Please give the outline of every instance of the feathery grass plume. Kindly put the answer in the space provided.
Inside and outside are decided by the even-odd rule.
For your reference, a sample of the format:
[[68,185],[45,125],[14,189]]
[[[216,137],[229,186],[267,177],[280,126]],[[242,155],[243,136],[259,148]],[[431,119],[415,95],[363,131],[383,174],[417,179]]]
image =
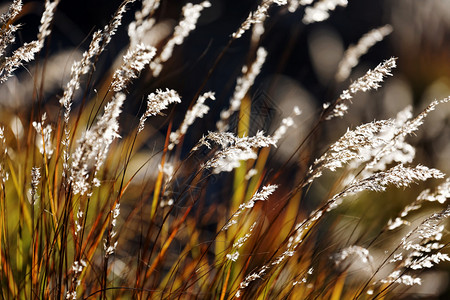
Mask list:
[[418,130],[423,123],[428,114],[435,109],[437,105],[450,102],[450,97],[439,100],[436,100],[431,103],[418,115],[414,118],[411,118],[412,115],[409,107],[398,114],[396,120],[396,124],[393,132],[391,132],[391,136],[385,137],[386,144],[375,152],[376,154],[370,162],[366,166],[363,172],[368,172],[375,170],[383,170],[386,166],[388,164],[395,161],[398,162],[409,162],[414,158],[415,152],[414,148],[405,142],[406,136],[413,133]]
[[130,48],[123,58],[123,63],[121,67],[114,72],[111,85],[113,90],[116,92],[119,92],[124,90],[132,79],[138,78],[141,71],[149,64],[151,60],[154,56],[156,52],[155,48],[151,46],[147,46],[143,44],[139,44],[135,46]]
[[4,24],[0,29],[0,57],[3,57],[3,55],[7,47],[15,42],[15,32],[21,27],[19,26],[12,25],[8,24]]
[[268,15],[264,15],[258,23],[255,23],[252,29],[251,37],[251,41],[252,45],[257,46],[260,41],[261,41],[261,37],[262,37],[265,31],[264,23]]
[[332,260],[334,261],[335,265],[342,269],[346,269],[357,260],[358,260],[364,264],[369,266],[372,271],[374,270],[373,266],[374,260],[368,249],[357,245],[353,245],[343,249],[332,256]]
[[141,25],[144,21],[144,19],[154,13],[155,10],[159,8],[160,4],[160,0],[143,0],[142,2],[142,6],[141,10],[136,12],[135,15],[135,20],[136,24]]
[[20,12],[22,9],[22,0],[14,0],[8,8],[8,11],[0,16],[0,57],[2,57],[7,47],[13,43],[14,43],[15,39],[14,33],[19,29],[19,26],[15,26],[10,24],[13,20]]
[[445,245],[441,244],[441,248],[435,248],[435,243],[433,246],[425,248],[425,251],[424,249],[421,257],[418,253],[414,253],[410,259],[411,261],[410,263],[408,259],[408,262],[404,265],[407,266],[411,269],[416,270],[428,268],[431,268],[441,262],[446,261],[450,261],[450,257],[446,254],[439,252],[438,252],[434,254],[426,254],[429,253],[431,249],[432,250],[438,249],[442,249]]
[[244,289],[249,286],[251,282],[255,281],[257,279],[262,279],[262,278],[265,274],[268,268],[269,267],[263,266],[256,272],[252,273],[244,278],[244,280],[240,282],[239,287],[239,288],[235,294],[236,299],[237,298],[240,298],[242,295]]
[[8,7],[8,11],[7,12],[0,15],[0,24],[3,28],[3,26],[11,21],[21,12],[22,8],[23,5],[22,0],[13,0],[13,3]]
[[250,13],[246,20],[240,26],[237,31],[232,34],[233,39],[237,39],[241,37],[246,31],[250,29],[252,25],[263,22],[266,18],[268,14],[268,9],[272,6],[270,5],[276,4],[280,6],[287,4],[287,0],[262,0],[261,4],[257,7],[255,11]]
[[422,193],[418,196],[417,200],[421,201],[438,202],[441,204],[445,203],[449,198],[450,200],[450,177],[446,179],[446,181],[437,187],[436,188],[434,192],[431,192],[430,189],[427,189],[421,192]]
[[64,114],[63,118],[64,124],[64,136],[61,142],[63,146],[63,177],[69,176],[69,166],[70,152],[69,154],[70,136],[69,121],[71,110],[72,102],[75,91],[79,89],[80,85],[81,76],[90,72],[93,67],[94,63],[93,59],[102,53],[111,40],[121,22],[122,17],[126,10],[127,5],[134,2],[136,0],[126,0],[121,5],[114,15],[111,21],[101,30],[94,32],[88,50],[83,53],[81,60],[75,61],[72,65],[70,79],[65,88],[63,95],[59,101],[64,110]]
[[[403,225],[410,225],[410,222],[407,221],[399,217],[396,217],[394,220],[390,219],[387,224],[387,229],[389,230],[393,230]],[[409,213],[409,211],[412,211],[421,208],[421,205],[417,205],[413,206],[414,205],[409,205],[402,211],[402,215],[405,211],[405,213]]]
[[307,272],[302,276],[300,280],[295,280],[297,281],[292,282],[292,286],[296,286],[297,285],[306,283],[309,277],[313,274],[314,270],[314,268],[312,267],[310,268],[309,268]]
[[35,56],[35,54],[39,52],[41,48],[39,41],[33,41],[29,43],[26,43],[22,46],[16,50],[14,52],[12,56],[8,57],[1,63],[0,68],[0,83],[3,83],[11,77],[13,72],[23,64],[23,62],[29,62],[33,60]]
[[51,33],[50,26],[53,19],[54,14],[58,4],[59,4],[60,0],[56,0],[52,2],[50,0],[46,0],[45,5],[45,9],[42,15],[39,28],[38,39],[42,44],[47,36]]
[[50,0],[46,0],[45,5],[45,10],[42,16],[38,34],[38,39],[29,43],[24,43],[24,45],[18,48],[10,57],[6,57],[0,66],[0,83],[4,83],[10,76],[11,78],[13,72],[23,64],[23,62],[28,62],[32,61],[37,53],[43,48],[46,37],[50,34],[50,30],[48,29],[53,19],[54,13],[57,6],[60,0],[56,0],[50,3]]
[[[71,69],[71,77],[65,88],[63,96],[59,101],[65,110],[64,115],[64,122],[68,124],[74,92],[80,87],[80,82],[81,76],[87,74],[93,67],[94,62],[90,61],[95,57],[101,54],[109,43],[112,37],[115,33],[117,29],[121,24],[122,17],[126,10],[127,5],[134,2],[136,0],[125,0],[115,13],[111,21],[101,30],[96,31],[93,35],[88,50],[83,53],[81,60],[73,63]],[[66,136],[69,134],[66,131]],[[68,131],[68,128],[64,129]]]
[[410,225],[410,223],[404,219],[411,211],[415,211],[421,208],[423,203],[426,201],[433,202],[438,202],[441,204],[445,203],[450,197],[450,178],[447,178],[445,182],[436,187],[435,191],[431,193],[430,189],[423,190],[416,199],[415,201],[408,205],[403,209],[399,215],[401,217],[396,217],[394,220],[390,219],[387,225],[389,230],[395,229],[403,225]]
[[155,77],[159,76],[160,72],[161,72],[163,67],[163,63],[167,61],[172,55],[174,47],[183,43],[185,39],[196,26],[198,20],[201,15],[202,10],[211,6],[211,3],[208,1],[204,1],[198,4],[187,3],[182,9],[183,18],[175,28],[172,36],[167,42],[160,53],[150,65],[151,70],[152,70]]
[[384,26],[374,29],[363,35],[356,45],[351,45],[345,52],[343,57],[339,63],[337,72],[335,77],[338,82],[346,80],[349,76],[352,69],[358,64],[360,57],[368,52],[368,50],[378,42],[382,41],[385,37],[391,33],[393,29],[391,25],[384,25]]
[[[376,138],[381,139],[382,143],[368,147],[360,147],[357,151],[357,159],[349,161],[349,170],[353,170],[355,174],[349,172],[344,182],[351,182],[357,174],[360,177],[368,177],[372,175],[377,171],[382,171],[386,170],[387,166],[393,163],[399,163],[406,164],[412,162],[416,153],[415,148],[406,142],[405,127],[409,127],[411,126],[406,124],[411,121],[412,115],[411,109],[410,105],[398,113],[391,126],[382,131],[375,133]],[[360,168],[364,165],[362,169]]]
[[393,185],[398,188],[401,187],[408,187],[409,185],[418,181],[424,181],[431,178],[443,178],[444,174],[440,171],[436,169],[427,167],[420,164],[413,168],[409,167],[404,167],[402,163],[384,172],[380,172],[368,178],[356,182],[348,189],[346,193],[355,193],[359,191],[366,190],[376,191],[377,192],[384,191],[388,185]]
[[391,273],[385,278],[379,281],[384,284],[393,284],[391,283],[401,284],[409,286],[416,285],[421,285],[422,281],[420,277],[414,277],[410,275],[403,274],[402,271],[398,270]]
[[220,119],[217,123],[217,127],[219,131],[227,131],[228,127],[227,122],[233,113],[239,110],[242,100],[246,95],[253,84],[256,78],[260,72],[263,65],[266,59],[267,55],[267,51],[263,47],[259,47],[256,53],[256,58],[250,67],[244,65],[241,71],[242,75],[237,80],[235,90],[231,99],[229,108],[221,111],[220,115]]
[[15,39],[15,33],[19,28],[19,26],[15,26],[10,24],[13,20],[20,12],[22,9],[22,0],[14,0],[12,4],[8,7],[8,11],[5,13],[0,15],[0,57],[2,57],[6,48],[10,45],[14,43]]
[[348,90],[344,90],[341,95],[341,98],[349,100],[354,95],[359,91],[363,91],[364,92],[372,89],[376,89],[380,87],[379,83],[383,82],[384,77],[388,76],[392,76],[391,69],[396,68],[396,58],[393,57],[379,64],[374,70],[370,70],[362,77],[357,80],[351,84]]
[[67,84],[62,97],[60,100],[60,104],[64,107],[64,122],[68,125],[71,110],[72,100],[74,94],[77,89],[79,89],[81,76],[88,73],[91,68],[91,64],[90,60],[95,56],[99,54],[103,50],[100,46],[101,40],[101,31],[99,30],[93,34],[92,40],[90,44],[89,49],[83,53],[82,59],[73,63],[71,69],[71,76],[69,81]]
[[284,252],[261,267],[258,272],[253,273],[245,278],[242,286],[238,292],[240,296],[243,289],[252,281],[258,278],[272,267],[279,265],[294,254],[297,249],[302,242],[306,234],[316,222],[322,218],[325,212],[329,212],[340,205],[344,197],[358,193],[366,190],[379,192],[385,190],[388,185],[393,185],[397,187],[405,187],[416,181],[432,178],[441,178],[445,175],[436,169],[430,169],[424,166],[419,165],[413,168],[405,167],[400,164],[385,172],[379,172],[372,176],[361,180],[355,181],[349,185],[342,191],[331,198],[325,205],[311,213],[309,217],[295,226],[294,233],[290,236]]
[[[438,170],[419,165],[413,168],[404,166],[400,164],[384,172],[379,172],[369,177],[360,180],[356,180],[349,184],[340,192],[335,195],[322,207],[312,212],[307,219],[302,222],[297,224],[295,230],[295,234],[289,238],[288,248],[291,252],[294,251],[303,240],[303,236],[313,225],[317,221],[326,213],[338,207],[342,202],[343,198],[364,191],[368,191],[383,192],[389,185],[393,185],[396,187],[406,187],[415,182],[420,181],[424,181],[431,178],[441,178],[445,175]],[[281,258],[285,259],[282,255]]]
[[53,153],[52,132],[52,128],[50,124],[44,125],[46,118],[46,113],[44,113],[42,117],[40,122],[33,122],[32,125],[35,129],[37,134],[36,142],[39,148],[39,152],[43,155],[46,155],[48,159],[50,159]]
[[382,172],[378,172],[364,179],[356,180],[349,185],[342,191],[331,198],[327,204],[327,211],[334,209],[342,203],[342,199],[347,196],[356,194],[363,191],[371,191],[380,192],[385,191],[388,186],[392,185],[398,188],[403,187],[408,187],[409,185],[418,181],[424,181],[431,178],[443,178],[444,174],[439,170],[427,167],[420,164],[413,168],[404,166],[403,164],[399,164],[386,171]]
[[320,0],[313,5],[305,8],[305,12],[304,16],[302,20],[305,24],[308,24],[317,22],[321,22],[329,18],[330,14],[329,12],[335,10],[337,6],[347,7],[348,1],[346,0]]
[[[291,239],[290,239],[288,243],[288,249],[286,250],[280,255],[266,264],[261,267],[258,271],[259,272],[255,272],[249,276],[246,277],[242,283],[246,283],[244,285],[240,284],[240,290],[236,293],[236,297],[240,297],[237,294],[242,292],[241,290],[247,286],[252,281],[258,278],[262,279],[262,276],[269,270],[274,267],[281,266],[284,261],[291,257],[295,254],[295,249],[298,245],[299,244],[293,245]],[[248,279],[252,279],[249,282]],[[293,246],[292,248],[290,247]]]
[[209,132],[208,135],[202,137],[197,145],[191,151],[196,151],[199,147],[203,145],[211,149],[211,144],[207,141],[209,140],[221,146],[221,150],[216,152],[212,158],[202,165],[203,168],[212,169],[212,173],[217,174],[223,172],[229,172],[240,166],[240,162],[251,159],[257,159],[257,154],[254,148],[263,148],[272,145],[276,146],[276,143],[272,137],[264,135],[263,131],[258,131],[254,137],[236,137],[232,132]]
[[71,269],[72,273],[71,285],[69,289],[66,294],[66,298],[64,299],[70,299],[74,300],[78,299],[77,294],[77,287],[82,283],[78,280],[84,268],[86,268],[87,264],[83,259],[78,260],[73,262]]
[[142,42],[142,40],[147,32],[152,28],[155,23],[155,19],[151,17],[160,4],[160,0],[142,0],[142,6],[141,10],[135,12],[135,20],[129,24],[128,29],[128,33],[130,40],[130,45],[134,46]]
[[84,213],[81,209],[82,208],[79,208],[76,215],[75,224],[75,236],[77,236],[80,231],[81,231],[83,227],[82,226],[83,217]]
[[237,210],[232,216],[230,220],[225,224],[221,230],[224,231],[229,230],[227,229],[238,222],[238,218],[245,210],[250,209],[254,206],[256,201],[263,201],[267,200],[270,195],[274,193],[278,186],[276,185],[267,185],[263,187],[252,196],[252,198],[245,203],[240,204],[238,209]]
[[86,195],[92,187],[92,183],[97,186],[99,185],[98,179],[95,178],[106,157],[109,147],[114,140],[119,137],[118,132],[119,126],[117,119],[121,112],[121,107],[126,97],[121,93],[117,93],[109,103],[105,107],[104,113],[93,127],[85,131],[82,136],[77,142],[78,146],[72,155],[71,173],[69,178],[74,194]]
[[417,130],[423,123],[424,120],[431,111],[435,110],[436,106],[440,104],[449,103],[450,101],[450,96],[440,100],[436,100],[431,103],[415,118],[406,122],[401,131],[401,134],[406,135],[410,134]]
[[164,166],[161,166],[161,164],[158,165],[158,171],[162,172],[163,173],[166,184],[167,185],[172,179],[175,174],[175,169],[174,164],[166,161],[164,162]]
[[[276,130],[272,136],[275,141],[277,142],[282,138],[284,137],[290,127],[295,127],[295,125],[296,125],[292,116],[288,116],[290,117],[283,118],[281,122],[281,124]],[[301,111],[296,105],[293,110],[293,114],[298,117],[301,113]]]
[[314,223],[320,219],[323,215],[324,210],[319,209],[312,212],[308,218],[302,222],[299,223],[295,226],[293,234],[289,238],[285,248],[286,250],[266,263],[256,271],[246,276],[242,282],[240,283],[239,288],[235,295],[237,298],[241,297],[244,289],[253,281],[257,279],[262,279],[266,272],[274,267],[278,267],[282,265],[283,262],[294,255],[296,250],[303,241],[303,239],[307,231],[312,227]]
[[185,135],[188,129],[194,122],[197,118],[201,118],[209,112],[209,107],[203,103],[208,99],[215,100],[215,94],[212,92],[207,92],[202,95],[200,95],[195,104],[191,109],[186,112],[184,119],[180,126],[178,130],[170,134],[170,143],[167,149],[171,150],[179,143],[182,136]]
[[166,91],[156,90],[156,93],[152,93],[148,95],[147,106],[146,112],[141,116],[138,128],[138,132],[141,132],[144,128],[145,122],[148,117],[156,115],[161,113],[161,111],[167,108],[169,104],[174,103],[181,103],[180,97],[176,91],[172,90],[166,89]]
[[391,265],[394,264],[394,269],[389,275],[382,279],[373,283],[374,286],[380,283],[384,285],[395,283],[407,285],[420,285],[422,282],[420,277],[414,277],[408,274],[415,271],[430,268],[439,263],[445,261],[450,261],[450,257],[446,254],[440,252],[446,245],[441,243],[444,227],[443,223],[450,215],[450,206],[447,206],[445,209],[438,213],[433,214],[427,218],[418,226],[403,237],[400,245],[395,252],[390,255],[394,257],[387,262]]
[[309,169],[306,184],[310,183],[315,179],[321,176],[323,171],[327,169],[331,171],[334,171],[353,160],[363,160],[363,158],[360,154],[362,149],[372,152],[373,150],[378,148],[386,143],[383,137],[378,134],[391,130],[395,123],[391,120],[380,120],[361,125],[352,130],[348,130],[339,140],[330,146],[326,153],[314,161],[313,165]]
[[379,64],[373,71],[369,70],[365,75],[361,77],[350,85],[349,89],[344,90],[336,101],[332,107],[330,103],[325,103],[324,106],[325,111],[324,114],[324,118],[327,120],[340,116],[341,117],[348,111],[348,105],[344,102],[351,100],[356,93],[360,91],[366,92],[372,89],[377,89],[380,87],[380,83],[383,82],[384,77],[388,76],[392,76],[391,70],[396,67],[396,58],[393,57]]
[[294,13],[300,6],[304,6],[309,5],[314,1],[312,0],[288,0],[288,8],[289,12]]
[[120,203],[117,203],[114,208],[111,212],[112,218],[109,231],[108,236],[104,241],[104,245],[105,255],[106,258],[113,254],[115,252],[118,242],[117,240],[112,243],[112,239],[118,234],[115,230],[115,228],[117,224],[117,219],[120,214]]
[[[416,153],[415,148],[405,141],[406,135],[401,134],[405,125],[412,117],[412,107],[408,106],[403,110],[399,112],[394,120],[394,126],[389,130],[381,134],[381,137],[385,140],[384,144],[377,148],[375,148],[370,151],[363,151],[366,149],[361,149],[360,153],[361,157],[365,157],[364,161],[368,162],[360,173],[363,178],[371,175],[376,171],[382,171],[386,169],[386,166],[394,162],[406,164],[412,162]],[[354,164],[353,169],[359,168],[360,164]]]
[[293,234],[289,238],[285,248],[286,250],[279,255],[273,258],[262,266],[257,272],[254,272],[246,276],[240,284],[239,288],[235,295],[238,299],[242,294],[244,289],[253,281],[257,279],[262,279],[262,277],[266,272],[274,267],[281,266],[283,262],[294,255],[296,250],[303,241],[303,239],[307,231],[312,227],[315,222],[321,218],[323,214],[323,210],[316,210],[310,214],[309,218],[300,223],[295,226]]
[[439,241],[442,239],[444,227],[442,226],[442,222],[450,216],[450,206],[448,206],[440,212],[433,214],[427,218],[418,226],[402,238],[402,245],[405,250],[413,249],[417,250],[423,249],[419,246],[417,246],[417,239],[425,241]]
[[406,235],[402,240],[402,248],[407,251],[412,250],[406,258],[401,263],[402,267],[416,270],[426,268],[430,268],[441,261],[450,261],[450,257],[446,254],[438,253],[429,254],[436,250],[440,250],[446,246],[446,245],[440,243],[443,235],[444,228],[443,221],[450,216],[450,208],[449,206],[441,212],[433,214],[424,221],[415,229]]
[[257,223],[258,222],[254,222],[251,226],[246,234],[240,238],[233,244],[232,249],[229,254],[226,255],[226,258],[231,261],[236,262],[239,257],[239,251],[238,251],[251,236],[252,234],[252,232]]

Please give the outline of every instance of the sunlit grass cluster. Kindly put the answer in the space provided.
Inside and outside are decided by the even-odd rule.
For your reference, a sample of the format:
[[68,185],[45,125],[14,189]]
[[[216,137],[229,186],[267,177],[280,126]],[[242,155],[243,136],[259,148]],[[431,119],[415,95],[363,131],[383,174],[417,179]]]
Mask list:
[[[365,299],[393,298],[422,293],[420,287],[434,281],[446,286],[445,277],[433,271],[439,264],[449,261],[445,224],[450,214],[450,179],[436,166],[427,167],[416,160],[416,149],[411,139],[437,108],[449,106],[450,98],[430,99],[423,110],[409,106],[394,112],[386,119],[353,125],[331,140],[325,140],[326,130],[344,121],[358,95],[365,92],[370,96],[395,74],[399,58],[387,58],[358,77],[352,74],[361,57],[396,28],[387,25],[371,30],[345,52],[335,73],[335,83],[347,85],[315,111],[306,110],[300,95],[294,97],[291,111],[285,111],[266,128],[257,128],[255,83],[271,52],[266,49],[265,31],[274,13],[280,18],[301,10],[303,26],[326,20],[335,9],[347,7],[347,1],[261,0],[234,31],[229,33],[229,40],[210,67],[207,75],[198,79],[195,96],[189,100],[164,82],[164,69],[197,25],[198,18],[215,3],[207,1],[184,5],[177,24],[167,33],[160,33],[159,0],[123,1],[108,24],[93,32],[82,53],[44,53],[51,45],[52,27],[60,0],[46,1],[36,40],[22,45],[15,42],[19,27],[16,21],[23,8],[22,0],[14,0],[0,18],[0,83],[10,90],[16,85],[15,96],[28,105],[21,111],[5,101],[0,104],[0,282],[2,299]],[[240,67],[229,98],[205,88],[226,53],[237,40],[248,42],[247,64]],[[119,29],[128,33],[128,42],[109,69],[100,74],[96,67]],[[156,82],[160,86],[149,93],[136,95],[135,84],[144,85]],[[382,209],[381,192],[398,202],[395,209]],[[206,126],[198,126],[199,119],[218,112]],[[58,85],[60,91],[49,96],[47,87]],[[130,24],[124,24],[124,14],[135,16]],[[48,71],[56,68],[59,81]],[[27,76],[22,76],[23,66],[27,69]],[[192,141],[200,131],[202,138]],[[413,185],[423,189],[408,190]]]

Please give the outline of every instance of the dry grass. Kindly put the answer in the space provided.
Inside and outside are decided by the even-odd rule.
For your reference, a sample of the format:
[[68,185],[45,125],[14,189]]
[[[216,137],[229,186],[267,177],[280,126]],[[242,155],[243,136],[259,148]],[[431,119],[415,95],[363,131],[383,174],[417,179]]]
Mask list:
[[[87,48],[67,72],[61,92],[49,97],[46,88],[53,84],[48,70],[62,65],[52,63],[54,56],[44,56],[59,1],[47,0],[36,41],[15,46],[16,20],[22,9],[22,1],[15,1],[0,19],[0,80],[5,87],[13,80],[25,91],[31,84],[33,92],[28,95],[18,89],[15,95],[32,104],[30,110],[16,111],[7,103],[0,103],[0,282],[2,299],[315,299],[358,299],[393,298],[424,293],[419,285],[443,279],[431,271],[439,263],[448,261],[445,223],[450,214],[450,181],[442,171],[415,162],[416,150],[409,140],[437,107],[449,107],[450,97],[434,101],[416,114],[410,106],[386,119],[353,126],[337,140],[326,140],[325,128],[341,123],[357,94],[377,89],[394,74],[398,58],[387,59],[358,78],[348,79],[360,58],[393,30],[387,25],[371,31],[345,53],[336,73],[336,82],[348,82],[348,88],[315,112],[308,112],[300,101],[266,132],[257,127],[257,100],[251,103],[256,79],[270,54],[263,46],[265,26],[271,23],[271,13],[280,17],[304,9],[303,26],[324,20],[339,6],[346,6],[348,1],[263,0],[234,33],[230,32],[229,42],[210,67],[207,77],[198,79],[197,94],[191,101],[164,85],[164,66],[195,27],[200,15],[214,4],[207,1],[184,6],[178,24],[168,36],[153,44],[146,42],[149,36],[158,36],[159,24],[153,16],[158,13],[159,1],[143,0],[131,24],[123,24],[123,16],[134,1],[125,0],[107,25],[92,34]],[[250,43],[247,63],[235,81],[230,101],[205,88],[224,55],[238,39]],[[99,75],[96,67],[117,31],[128,28],[129,43],[108,71]],[[203,138],[194,142],[190,134],[199,132],[198,119],[210,114],[210,107],[226,101],[222,113],[211,118],[218,122],[202,129]],[[159,88],[147,94],[132,93],[134,81],[142,85],[158,82]],[[23,64],[36,60],[26,80],[20,81],[15,75]],[[435,186],[420,193],[407,187],[428,180]],[[393,198],[397,202],[392,209],[383,209]],[[140,104],[142,108],[137,114],[132,108]],[[180,115],[180,107],[188,107]]]

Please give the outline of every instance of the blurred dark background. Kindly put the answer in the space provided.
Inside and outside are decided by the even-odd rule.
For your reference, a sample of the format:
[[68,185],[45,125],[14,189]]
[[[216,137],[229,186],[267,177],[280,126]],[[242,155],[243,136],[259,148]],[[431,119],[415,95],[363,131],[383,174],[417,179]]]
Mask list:
[[[352,0],[346,8],[338,7],[327,21],[306,26],[301,21],[304,11],[300,8],[294,14],[276,7],[270,10],[271,18],[266,24],[266,32],[261,43],[270,53],[255,87],[259,86],[272,75],[283,75],[307,90],[317,104],[332,100],[349,82],[337,86],[333,79],[334,71],[343,51],[371,29],[387,24],[394,25],[394,32],[383,41],[374,46],[361,60],[360,65],[350,76],[351,81],[369,68],[373,68],[382,61],[392,56],[399,57],[398,68],[394,74],[409,84],[412,100],[416,104],[420,103],[429,86],[437,80],[450,77],[450,24],[449,0],[431,0],[425,4],[410,0],[390,1],[376,1]],[[252,10],[256,8],[258,1],[214,0],[211,8],[205,9],[195,31],[188,37],[183,45],[176,48],[173,57],[167,64],[160,80],[150,82],[149,90],[160,86],[162,81],[190,99],[198,87],[198,78],[203,78],[227,43],[231,35]],[[89,36],[93,31],[101,28],[108,22],[121,1],[115,0],[80,0],[76,1],[62,0],[59,6],[50,43],[53,52],[71,48],[85,49],[89,42]],[[233,43],[224,56],[205,89],[215,90],[221,103],[226,103],[232,91],[235,79],[239,75],[242,64],[251,61],[253,54],[248,54],[250,34],[246,33],[243,38]],[[44,1],[25,1],[24,12],[18,21],[23,27],[19,34],[18,42],[33,40],[35,36]],[[180,16],[182,6],[188,1],[161,1],[161,5],[156,14],[156,19],[174,26]],[[126,26],[122,26],[104,56],[105,62],[111,61],[127,45]],[[124,24],[128,24],[134,17],[133,10],[141,6],[137,0],[124,17]],[[10,1],[0,1],[4,6]]]

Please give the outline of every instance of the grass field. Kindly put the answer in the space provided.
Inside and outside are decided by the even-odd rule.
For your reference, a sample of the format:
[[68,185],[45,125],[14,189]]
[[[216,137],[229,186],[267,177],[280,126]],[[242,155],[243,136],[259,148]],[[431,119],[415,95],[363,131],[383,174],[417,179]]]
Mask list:
[[[26,2],[15,0],[5,5],[0,20],[0,280],[1,299],[410,299],[444,299],[448,293],[448,227],[450,188],[450,156],[450,80],[448,52],[450,24],[445,23],[448,1],[432,1],[420,7],[406,0],[389,5],[390,20],[359,35],[359,29],[344,35],[352,41],[346,46],[327,20],[352,9],[346,0],[256,0],[235,28],[225,34],[217,19],[227,2],[204,1],[183,4],[156,0],[125,0],[105,24],[100,23],[74,48],[57,47],[65,25],[58,8],[65,0]],[[415,16],[415,35],[407,35],[405,23],[409,20],[401,11]],[[377,53],[393,52],[376,63],[364,59],[374,48]],[[38,13],[40,22],[35,28],[20,21]],[[392,48],[376,48],[391,38]],[[308,38],[299,44],[296,38],[306,31]],[[287,73],[299,69],[301,81]],[[422,44],[423,52],[407,45]],[[30,31],[34,33],[31,41],[23,41]],[[177,20],[166,17],[176,12]],[[308,52],[308,63],[301,63]]]

